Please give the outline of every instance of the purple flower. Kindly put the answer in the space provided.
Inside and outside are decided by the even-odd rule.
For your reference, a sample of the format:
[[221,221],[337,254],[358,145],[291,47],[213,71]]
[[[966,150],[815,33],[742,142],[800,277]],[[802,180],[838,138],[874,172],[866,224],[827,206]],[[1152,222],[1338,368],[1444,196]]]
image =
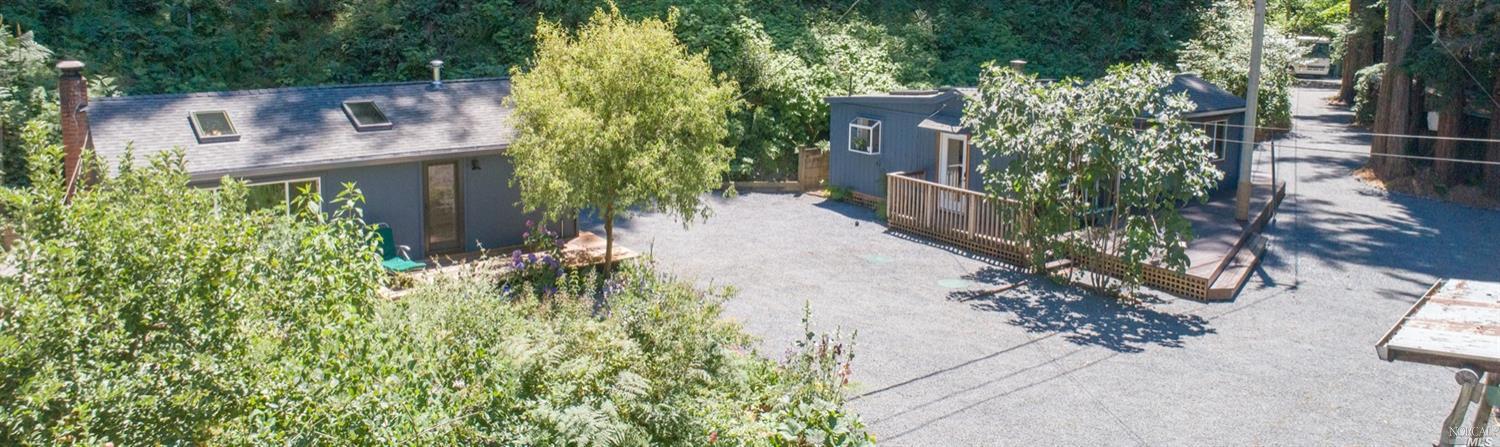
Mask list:
[[528,219],[525,223],[525,226],[529,228],[534,226],[534,224],[532,220]]

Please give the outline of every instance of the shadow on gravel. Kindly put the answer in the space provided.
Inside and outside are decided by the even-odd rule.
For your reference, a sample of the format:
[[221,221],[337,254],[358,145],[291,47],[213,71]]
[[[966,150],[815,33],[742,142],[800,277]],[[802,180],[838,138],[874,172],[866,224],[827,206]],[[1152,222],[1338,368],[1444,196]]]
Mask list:
[[817,203],[816,207],[834,212],[848,218],[867,223],[879,223],[873,210],[861,206],[829,199],[825,199]]
[[[965,290],[949,293],[949,300],[967,303],[975,309],[1005,313],[1014,315],[1008,323],[1022,328],[1031,333],[1055,334],[1072,343],[1083,346],[1096,346],[1123,353],[1138,353],[1150,346],[1183,347],[1185,339],[1216,333],[1205,318],[1196,315],[1167,313],[1142,305],[1127,303],[1070,290],[1062,287],[1046,284],[1017,288],[1001,292]],[[974,275],[980,277],[989,274],[982,271]],[[1009,272],[997,272],[1004,277]]]

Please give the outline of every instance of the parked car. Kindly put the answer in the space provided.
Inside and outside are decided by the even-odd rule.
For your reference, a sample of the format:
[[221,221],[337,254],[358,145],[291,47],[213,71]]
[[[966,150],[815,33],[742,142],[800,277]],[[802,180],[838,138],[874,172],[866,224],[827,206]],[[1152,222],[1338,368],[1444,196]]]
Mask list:
[[1331,75],[1331,40],[1325,37],[1301,36],[1297,38],[1299,45],[1307,49],[1303,55],[1294,65],[1294,74],[1301,76],[1308,76],[1325,77]]

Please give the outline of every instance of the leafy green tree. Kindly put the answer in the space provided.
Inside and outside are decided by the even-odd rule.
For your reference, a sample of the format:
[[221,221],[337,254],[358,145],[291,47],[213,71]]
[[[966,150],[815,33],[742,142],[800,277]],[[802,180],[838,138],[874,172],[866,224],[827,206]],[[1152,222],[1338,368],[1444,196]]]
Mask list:
[[1350,17],[1350,4],[1348,0],[1271,0],[1267,5],[1267,20],[1283,31],[1296,35],[1309,35],[1331,37],[1337,36],[1341,28]]
[[35,120],[23,132],[33,159],[33,187],[0,190],[1,226],[12,225],[21,235],[0,257],[0,445],[465,445],[864,446],[873,442],[857,415],[845,408],[853,341],[806,332],[781,363],[755,353],[753,339],[719,314],[728,292],[703,292],[639,262],[615,274],[607,313],[593,306],[599,280],[594,272],[571,276],[545,301],[526,288],[513,297],[503,296],[493,278],[446,277],[395,300],[375,299],[381,272],[370,228],[358,219],[358,193],[348,185],[329,214],[311,193],[296,199],[297,216],[270,210],[248,211],[246,186],[233,180],[214,190],[189,187],[180,153],[162,155],[139,167],[129,160],[66,203],[56,168],[62,151]]
[[606,260],[612,259],[614,219],[636,209],[654,209],[673,214],[688,223],[709,213],[701,198],[705,192],[720,185],[734,151],[722,143],[727,135],[726,117],[736,108],[735,83],[713,75],[703,54],[691,54],[671,33],[677,17],[634,21],[623,17],[617,9],[600,10],[573,35],[558,24],[544,21],[538,26],[536,55],[530,68],[513,70],[510,101],[514,104],[519,133],[506,152],[516,168],[512,183],[519,186],[526,211],[544,210],[549,219],[559,219],[586,208],[596,210],[605,223]]
[[52,56],[51,51],[35,41],[31,31],[13,34],[0,16],[0,175],[6,185],[24,184],[26,173],[24,152],[19,144],[22,127],[28,121],[56,116],[55,96],[49,96],[46,87],[51,74],[48,64]]
[[154,157],[146,167],[122,162],[117,173],[65,200],[59,162],[63,154],[36,120],[26,128],[25,140],[31,150],[32,186],[0,192],[5,216],[0,226],[11,225],[20,238],[0,259],[0,341],[0,445],[102,444],[108,440],[123,445],[197,444],[221,423],[256,409],[262,378],[257,372],[260,362],[276,362],[311,343],[321,331],[334,330],[367,311],[380,274],[370,230],[354,217],[357,196],[349,195],[333,216],[316,212],[316,200],[301,202],[311,211],[297,218],[274,212],[246,213],[245,188],[237,182],[215,190],[190,188],[181,155]]
[[[1199,34],[1186,43],[1177,56],[1180,70],[1198,73],[1206,80],[1242,97],[1247,94],[1251,39],[1253,35],[1251,10],[1233,0],[1217,0],[1212,8],[1205,12]],[[1264,41],[1257,124],[1263,128],[1289,128],[1291,123],[1291,95],[1295,80],[1290,68],[1303,52],[1295,40],[1287,36],[1271,24],[1267,24]]]
[[[1166,95],[1160,89],[1171,82],[1171,74],[1161,67],[1149,64],[1117,66],[1103,77],[1084,83],[1072,78],[1050,84],[993,63],[983,70],[977,96],[966,105],[964,124],[973,130],[971,143],[985,155],[980,170],[988,196],[1017,200],[1027,213],[1016,213],[1023,243],[1031,249],[1035,267],[1065,257],[1084,261],[1087,268],[1099,253],[1121,259],[1127,269],[1119,279],[1128,288],[1139,284],[1143,264],[1154,263],[1181,270],[1186,267],[1185,243],[1191,238],[1191,226],[1177,209],[1186,202],[1203,201],[1223,174],[1214,168],[1206,134],[1183,117],[1195,108],[1186,95]],[[1105,286],[1102,276],[1094,274],[1095,286]]]
[[795,167],[795,149],[814,146],[828,137],[828,107],[823,98],[828,96],[890,91],[899,86],[900,66],[892,60],[899,43],[885,35],[885,28],[856,18],[843,23],[821,22],[813,25],[814,36],[809,43],[794,48],[778,48],[759,22],[743,16],[732,29],[741,46],[740,56],[733,65],[731,73],[740,80],[747,107],[736,115],[736,130],[731,136],[738,148],[734,174],[743,177],[773,177],[790,174]]

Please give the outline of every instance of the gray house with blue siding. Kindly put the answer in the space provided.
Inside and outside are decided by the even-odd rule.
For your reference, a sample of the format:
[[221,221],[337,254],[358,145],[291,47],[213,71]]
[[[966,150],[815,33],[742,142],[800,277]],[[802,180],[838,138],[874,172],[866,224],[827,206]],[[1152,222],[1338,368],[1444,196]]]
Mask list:
[[[917,173],[925,180],[980,191],[982,180],[977,172],[982,154],[968,144],[968,132],[960,125],[966,100],[977,92],[970,88],[946,88],[937,90],[896,92],[824,98],[830,107],[829,184],[872,198],[885,197],[886,174],[894,172]],[[1213,139],[1210,143],[1217,157],[1213,164],[1226,173],[1218,188],[1232,188],[1236,181],[1244,121],[1245,100],[1192,74],[1179,74],[1164,89],[1170,93],[1185,93],[1197,106],[1186,118],[1200,124]],[[1004,165],[998,160],[993,166]]]
[[[96,151],[111,167],[121,159],[127,146],[133,147],[137,159],[181,147],[193,185],[213,188],[226,176],[248,182],[251,206],[261,208],[285,207],[303,187],[319,194],[330,204],[346,182],[355,184],[365,195],[364,216],[367,222],[388,224],[397,244],[408,247],[412,259],[436,254],[520,245],[527,220],[540,217],[521,212],[518,191],[508,184],[514,169],[503,154],[514,134],[511,111],[503,102],[511,90],[508,79],[474,79],[439,82],[414,82],[100,98],[86,102],[84,123]],[[576,222],[566,222],[560,228],[565,236],[576,233]]]

